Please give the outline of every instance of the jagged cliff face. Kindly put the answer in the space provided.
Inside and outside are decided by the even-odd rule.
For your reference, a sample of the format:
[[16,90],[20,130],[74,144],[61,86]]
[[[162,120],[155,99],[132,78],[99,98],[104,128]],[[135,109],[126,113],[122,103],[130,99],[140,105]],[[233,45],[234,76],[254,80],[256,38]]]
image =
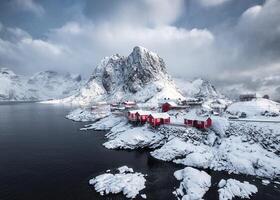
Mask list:
[[51,99],[56,98],[63,98],[74,94],[82,86],[83,82],[80,75],[73,75],[69,74],[63,75],[53,71],[45,71],[37,73],[30,77],[23,76],[21,75],[17,75],[12,71],[6,68],[0,68],[0,101],[34,101]]
[[71,98],[66,99],[65,101],[69,101],[80,104],[88,104],[94,101],[101,100],[115,101],[128,100],[142,101],[143,102],[150,101],[166,97],[173,98],[183,98],[168,74],[167,73],[165,64],[162,58],[161,58],[156,54],[142,47],[135,47],[130,55],[127,57],[116,55],[104,58],[94,71],[86,86],[81,89],[79,93]]

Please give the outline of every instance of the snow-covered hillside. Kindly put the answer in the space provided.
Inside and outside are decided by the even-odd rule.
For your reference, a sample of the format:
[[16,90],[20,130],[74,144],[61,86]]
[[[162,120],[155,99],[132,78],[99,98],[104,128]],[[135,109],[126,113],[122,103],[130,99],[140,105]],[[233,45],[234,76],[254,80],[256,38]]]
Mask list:
[[202,99],[211,98],[223,98],[224,96],[216,90],[214,86],[208,81],[198,78],[192,81],[189,81],[182,78],[176,78],[174,79],[176,84],[186,97],[199,98],[204,98]]
[[167,98],[178,98],[185,99],[176,87],[170,76],[167,73],[165,64],[162,58],[161,58],[156,54],[142,47],[136,46],[128,57],[121,56],[117,54],[109,57],[104,58],[101,62],[95,69],[89,80],[85,86],[81,88],[77,95],[58,101],[60,102],[86,105],[92,102],[101,100],[112,101],[132,100],[144,102],[157,103],[158,99]]
[[268,114],[271,113],[280,114],[280,104],[271,100],[266,99],[262,98],[256,98],[258,99],[254,99],[251,101],[241,102],[237,102],[230,105],[227,109],[227,111],[233,114],[239,114],[243,112],[247,114],[249,116],[259,116],[266,113]]
[[204,108],[209,109],[216,107],[224,108],[232,102],[225,96],[218,91],[216,89],[210,82],[201,78],[194,79],[193,81],[189,81],[183,78],[174,78],[176,85],[186,98],[191,99],[199,99],[204,101],[203,106]]
[[69,74],[63,75],[53,71],[46,71],[37,73],[30,77],[15,74],[14,72],[6,68],[0,68],[0,101],[34,101],[51,99],[58,98],[63,98],[71,95],[77,92],[83,83],[80,75],[73,75]]

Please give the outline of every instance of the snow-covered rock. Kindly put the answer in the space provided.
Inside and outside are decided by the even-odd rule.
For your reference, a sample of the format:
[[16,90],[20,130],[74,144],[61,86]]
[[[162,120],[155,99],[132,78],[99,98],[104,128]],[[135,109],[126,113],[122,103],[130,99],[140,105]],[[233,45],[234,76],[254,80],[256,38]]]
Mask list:
[[123,166],[118,168],[119,173],[114,174],[110,173],[106,173],[89,180],[89,184],[94,186],[95,190],[101,194],[102,195],[111,193],[116,194],[121,192],[128,198],[135,198],[139,193],[139,192],[145,188],[145,184],[146,180],[143,174],[141,173],[136,172],[134,173],[133,169],[126,166]]
[[105,117],[109,116],[110,114],[109,109],[104,108],[104,110],[96,112],[89,109],[82,108],[78,108],[72,111],[67,115],[66,114],[66,118],[70,119],[74,121],[87,122],[92,121],[96,121]]
[[258,98],[256,99],[251,100],[253,101],[238,102],[231,104],[227,109],[228,112],[234,114],[239,114],[243,112],[247,114],[247,116],[259,116],[263,113],[267,111],[267,112],[280,114],[280,104],[271,100],[266,99],[262,98]]
[[230,200],[234,198],[235,197],[239,197],[243,199],[245,198],[249,199],[252,194],[257,193],[258,190],[257,187],[245,181],[243,183],[239,181],[234,179],[230,179],[226,180],[222,179],[219,183],[218,186],[220,189],[218,190],[219,194],[219,200]]
[[89,129],[98,130],[110,130],[110,129],[127,120],[125,117],[123,117],[111,115],[108,116],[103,118],[96,122],[92,124],[87,125],[83,128],[80,129],[83,130],[91,130]]
[[181,139],[176,137],[166,143],[160,148],[153,151],[151,153],[152,156],[158,159],[166,161],[170,161],[177,157],[185,155],[189,149],[189,144]]
[[105,57],[95,69],[89,80],[84,87],[83,86],[77,94],[62,100],[59,102],[86,105],[96,101],[104,100],[112,102],[128,100],[133,100],[139,102],[148,102],[157,104],[159,99],[168,98],[178,98],[185,99],[177,89],[171,78],[167,73],[165,64],[162,58],[161,58],[156,54],[142,47],[135,47],[132,52],[128,57],[121,56],[117,54],[110,57]]
[[175,159],[174,162],[190,166],[202,168],[208,168],[219,171],[227,171],[231,173],[240,173],[252,175],[258,175],[256,176],[271,178],[271,179],[280,177],[280,157],[273,153],[268,151],[262,147],[258,144],[251,144],[247,142],[242,142],[241,137],[231,136],[222,140],[220,145],[212,147],[202,144],[192,146],[192,153],[186,150],[186,154],[185,158],[181,159]]
[[210,186],[211,186],[211,176],[206,173],[206,172],[195,169],[190,167],[186,167],[185,169],[179,170],[174,173],[174,175],[176,179],[181,181],[179,188],[176,189],[175,193],[177,197],[183,197],[180,199],[185,200],[199,200],[203,198],[204,194],[208,191]]
[[53,71],[48,71],[40,72],[30,77],[19,75],[17,75],[12,71],[6,68],[0,68],[0,101],[35,101],[52,99],[57,98],[63,98],[71,95],[77,92],[78,89],[82,86],[83,82],[80,75],[73,75],[69,74],[63,75]]
[[106,135],[109,140],[103,144],[106,148],[111,149],[130,149],[143,148],[147,147],[154,148],[162,144],[161,143],[161,142],[164,138],[164,136],[158,133],[151,130],[147,127],[146,126],[140,127],[133,127],[129,125],[125,124],[119,124],[119,126],[114,127],[109,134]]

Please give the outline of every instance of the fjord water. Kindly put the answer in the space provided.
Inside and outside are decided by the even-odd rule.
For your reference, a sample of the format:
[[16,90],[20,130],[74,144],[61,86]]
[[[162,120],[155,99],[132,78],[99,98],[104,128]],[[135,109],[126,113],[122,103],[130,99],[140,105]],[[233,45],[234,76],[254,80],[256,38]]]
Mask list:
[[[123,195],[117,195],[101,196],[94,191],[93,187],[88,185],[88,180],[93,177],[102,173],[108,169],[113,169],[125,165],[133,167],[135,171],[147,174],[147,178],[146,189],[142,192],[147,194],[148,199],[176,199],[172,192],[179,184],[173,176],[174,171],[184,167],[175,164],[158,161],[150,157],[147,150],[136,151],[110,150],[103,147],[102,144],[105,140],[104,136],[105,132],[90,131],[84,132],[78,130],[86,123],[75,122],[65,119],[65,115],[72,109],[68,107],[53,105],[48,105],[33,103],[20,103],[18,104],[6,104],[0,105],[0,200],[60,200],[64,199],[71,200],[104,199],[124,199]],[[213,186],[206,195],[205,199],[218,199],[217,184],[222,177],[226,179],[231,177],[243,180],[247,180],[258,187],[259,192],[251,198],[253,199],[279,199],[280,193],[277,185],[272,185],[264,186],[260,184],[260,180],[250,177],[244,176],[229,175],[222,173],[207,171],[212,177]]]

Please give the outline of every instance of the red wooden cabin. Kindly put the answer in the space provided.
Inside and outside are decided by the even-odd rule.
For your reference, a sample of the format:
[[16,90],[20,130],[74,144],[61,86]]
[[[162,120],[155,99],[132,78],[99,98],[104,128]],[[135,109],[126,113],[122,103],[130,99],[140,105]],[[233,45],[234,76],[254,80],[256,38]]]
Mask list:
[[148,118],[151,113],[150,111],[146,111],[140,110],[136,112],[137,120],[140,122],[145,123],[148,119]]
[[136,112],[137,114],[137,110],[133,110],[135,111],[129,111],[127,116],[129,121],[137,121],[138,120],[137,117]]
[[162,124],[169,124],[170,122],[170,116],[166,113],[153,113],[151,114],[150,114],[148,118],[148,122],[153,126],[158,126]]
[[184,120],[184,124],[188,126],[190,126],[200,129],[208,128],[211,127],[212,123],[212,121],[210,117],[186,117]]
[[163,103],[162,106],[162,112],[167,112],[173,108],[173,107],[177,107],[177,104],[174,102],[165,102],[167,103]]

